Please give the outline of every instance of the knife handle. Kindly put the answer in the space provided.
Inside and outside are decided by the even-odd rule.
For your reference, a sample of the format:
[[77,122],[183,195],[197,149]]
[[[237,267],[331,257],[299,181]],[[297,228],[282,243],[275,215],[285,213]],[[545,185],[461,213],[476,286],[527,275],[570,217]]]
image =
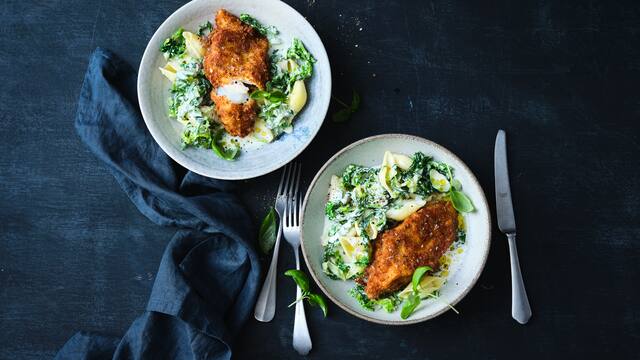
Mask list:
[[521,324],[526,324],[532,316],[532,312],[530,306],[523,281],[517,252],[516,241],[516,233],[509,233],[507,234],[510,256],[511,275],[512,293],[512,317]]

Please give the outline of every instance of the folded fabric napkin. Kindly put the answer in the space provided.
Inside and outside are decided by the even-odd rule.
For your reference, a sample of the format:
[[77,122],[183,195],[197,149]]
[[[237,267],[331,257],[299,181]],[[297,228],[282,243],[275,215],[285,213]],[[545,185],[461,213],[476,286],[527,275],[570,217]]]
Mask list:
[[248,215],[235,196],[229,193],[231,183],[205,178],[185,170],[172,161],[158,146],[148,132],[138,109],[136,91],[136,74],[132,68],[108,51],[98,48],[92,55],[80,95],[75,125],[78,135],[89,148],[108,168],[129,198],[145,216],[158,225],[174,226],[179,229],[165,250],[146,310],[143,314],[134,321],[122,339],[111,338],[80,332],[73,336],[56,355],[56,359],[227,359],[231,357],[231,343],[240,328],[250,315],[256,294],[260,270],[258,258],[249,241],[253,236],[253,228]]

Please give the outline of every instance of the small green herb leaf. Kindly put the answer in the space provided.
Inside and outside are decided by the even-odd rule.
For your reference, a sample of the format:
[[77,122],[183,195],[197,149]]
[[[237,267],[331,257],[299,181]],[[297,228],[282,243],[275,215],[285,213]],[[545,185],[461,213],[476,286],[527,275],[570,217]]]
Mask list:
[[358,93],[354,90],[353,89],[352,101],[350,105],[350,109],[351,113],[355,113],[359,108],[360,102],[360,97]]
[[307,299],[310,305],[315,306],[317,306],[316,305],[320,307],[323,313],[324,317],[326,317],[328,313],[328,308],[326,302],[326,301],[322,295],[317,294],[309,293]]
[[454,190],[459,191],[461,191],[462,187],[462,186],[461,182],[457,179],[453,179],[451,183],[451,187],[452,186]]
[[203,24],[199,27],[198,34],[200,36],[202,36],[212,31],[213,27],[212,23],[208,21],[207,22]]
[[270,92],[263,90],[256,90],[250,94],[250,98],[255,99],[263,99],[267,100],[272,103],[279,103],[285,100],[286,96],[282,91],[278,90],[274,90]]
[[169,58],[181,55],[185,52],[186,48],[186,44],[183,35],[184,28],[178,28],[175,33],[164,41],[159,50]]
[[250,98],[258,100],[259,99],[264,99],[268,98],[270,93],[268,91],[262,90],[255,90],[250,94]]
[[281,91],[277,90],[275,90],[271,92],[268,98],[269,101],[273,103],[276,102],[281,102],[285,100],[286,99],[286,95]]
[[339,123],[349,121],[350,116],[358,110],[360,105],[360,97],[358,93],[354,89],[350,106],[336,98],[334,98],[338,103],[344,107],[344,108],[334,113],[332,117],[333,122]]
[[300,288],[303,293],[303,295],[309,291],[310,283],[308,278],[306,274],[300,270],[290,269],[291,270],[287,270],[284,274],[287,276],[291,277]]
[[413,274],[412,281],[412,285],[413,291],[414,293],[418,293],[418,286],[420,283],[421,278],[423,277],[425,273],[431,270],[433,270],[428,266],[421,266],[416,269]]
[[351,114],[351,112],[349,108],[344,108],[334,113],[332,118],[333,122],[339,123],[344,122],[345,122],[350,118]]
[[450,197],[452,202],[455,209],[461,212],[471,212],[475,209],[471,201],[463,192],[455,190],[451,190],[450,193]]
[[275,244],[277,232],[277,228],[276,213],[273,207],[272,207],[264,218],[260,227],[259,234],[259,246],[264,254],[269,254]]
[[401,310],[401,318],[403,319],[407,319],[415,310],[420,303],[420,298],[419,296],[415,294],[411,294],[405,301]]
[[310,305],[315,306],[319,306],[323,313],[326,318],[328,311],[328,309],[326,301],[322,295],[316,294],[310,292],[310,285],[309,280],[306,274],[299,270],[294,269],[290,269],[285,272],[285,276],[290,276],[296,283],[301,290],[301,297],[297,299],[292,304],[288,305],[291,306],[302,300],[306,299]]
[[239,147],[236,143],[232,143],[232,145],[230,148],[226,148],[222,145],[220,143],[223,134],[223,130],[221,129],[216,131],[211,142],[211,147],[215,154],[221,158],[228,161],[235,160],[239,153]]

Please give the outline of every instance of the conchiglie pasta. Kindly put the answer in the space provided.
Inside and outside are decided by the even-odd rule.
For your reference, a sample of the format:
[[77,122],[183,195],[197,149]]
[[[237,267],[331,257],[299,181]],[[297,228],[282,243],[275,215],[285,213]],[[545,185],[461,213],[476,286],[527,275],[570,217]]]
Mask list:
[[353,237],[343,236],[338,239],[341,246],[344,252],[346,262],[356,262],[357,258],[368,252],[362,238],[360,237]]
[[405,155],[401,154],[392,153],[393,158],[394,162],[397,166],[403,170],[408,170],[411,166],[412,162],[413,162],[411,158]]
[[187,31],[183,31],[183,36],[185,40],[186,50],[189,55],[195,58],[199,59],[204,57],[205,50],[200,37],[193,33]]
[[426,201],[420,197],[415,197],[417,198],[404,200],[399,201],[399,207],[394,207],[386,211],[386,217],[396,221],[401,221],[403,220],[418,210],[426,204]]
[[290,59],[286,61],[286,69],[288,72],[292,72],[298,68],[298,64],[293,60]]
[[294,84],[290,93],[287,100],[289,106],[293,112],[297,114],[305,105],[307,100],[307,94],[306,87],[303,80],[297,80]]
[[401,154],[396,154],[386,151],[384,155],[380,170],[378,174],[378,179],[383,188],[389,192],[393,197],[393,192],[389,186],[388,181],[396,175],[396,171],[393,166],[396,166],[401,169],[406,170],[410,167],[412,162],[411,158]]
[[162,74],[168,79],[172,82],[174,82],[176,77],[176,69],[172,66],[173,65],[169,63],[164,66],[165,67],[160,67],[159,69]]
[[429,172],[430,181],[434,188],[440,192],[447,193],[450,189],[450,184],[446,177],[434,169],[431,169]]

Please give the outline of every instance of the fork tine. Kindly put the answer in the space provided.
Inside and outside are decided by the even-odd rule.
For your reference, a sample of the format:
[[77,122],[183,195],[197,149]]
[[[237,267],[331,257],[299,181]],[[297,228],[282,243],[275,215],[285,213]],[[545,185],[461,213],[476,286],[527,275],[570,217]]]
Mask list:
[[287,227],[288,225],[288,208],[289,210],[288,198],[286,197],[284,197],[284,204],[283,217],[282,222],[283,220],[283,229]]
[[286,192],[286,194],[289,198],[293,197],[293,193],[295,176],[298,167],[298,163],[293,163],[292,167],[291,165],[291,170],[289,174]]
[[295,226],[299,226],[300,212],[300,204],[301,202],[299,196],[296,196],[295,201],[295,207],[294,224]]
[[292,197],[288,197],[286,202],[287,204],[287,209],[286,213],[287,219],[287,226],[294,226],[293,219],[293,203],[294,199]]
[[290,167],[290,165],[288,164],[286,164],[283,170],[277,193],[277,195],[281,195],[284,194],[285,187],[284,186],[286,181],[285,180],[288,176],[287,174]]
[[293,218],[295,227],[296,226],[298,226],[299,218],[299,202],[300,204],[299,197],[299,189],[301,174],[301,165],[302,164],[298,163],[297,172],[295,176],[295,189],[293,194],[294,198],[294,202],[293,205],[294,209],[294,213]]

